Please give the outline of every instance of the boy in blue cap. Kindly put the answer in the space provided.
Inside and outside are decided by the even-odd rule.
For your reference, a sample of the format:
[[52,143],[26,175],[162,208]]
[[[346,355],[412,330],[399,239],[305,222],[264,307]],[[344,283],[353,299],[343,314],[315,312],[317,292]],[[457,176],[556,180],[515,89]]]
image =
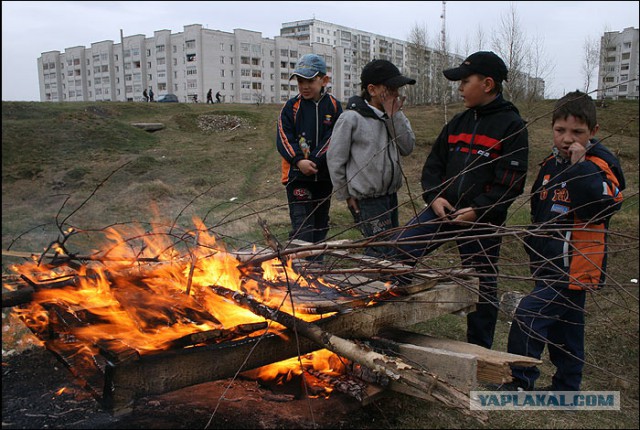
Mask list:
[[299,94],[287,101],[281,111],[277,125],[276,146],[282,157],[282,172],[281,181],[286,188],[291,226],[289,239],[297,239],[312,243],[316,243],[325,240],[329,229],[329,216],[331,197],[333,189],[326,162],[326,154],[334,124],[342,111],[341,103],[325,90],[329,80],[325,60],[317,54],[306,54],[300,58],[290,78],[297,78]]
[[506,221],[508,208],[523,191],[528,163],[528,135],[525,123],[515,106],[502,97],[502,82],[507,80],[508,69],[502,59],[491,51],[479,51],[469,56],[458,67],[442,71],[444,75],[450,81],[460,81],[458,90],[467,109],[456,115],[444,126],[423,166],[421,181],[426,208],[410,221],[396,237],[398,244],[396,258],[408,265],[416,265],[419,259],[433,251],[447,241],[456,241],[463,266],[472,268],[481,275],[479,282],[479,299],[475,310],[467,315],[467,342],[488,348],[492,346],[498,313],[497,282],[499,253],[501,242],[500,230]]

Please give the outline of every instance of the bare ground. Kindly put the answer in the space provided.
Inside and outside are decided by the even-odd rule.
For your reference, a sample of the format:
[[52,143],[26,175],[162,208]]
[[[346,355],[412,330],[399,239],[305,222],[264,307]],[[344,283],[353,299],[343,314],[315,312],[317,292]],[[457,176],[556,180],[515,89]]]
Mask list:
[[161,395],[142,398],[136,401],[132,413],[121,416],[114,416],[103,408],[96,400],[51,353],[42,347],[35,347],[3,359],[2,392],[2,429],[62,428],[77,429],[143,429],[171,429],[204,428],[232,429],[305,428],[380,428],[381,408],[374,404],[364,407],[356,399],[340,393],[333,393],[329,399],[308,399],[291,390],[278,392],[259,386],[257,382],[244,380],[221,380],[197,385]]

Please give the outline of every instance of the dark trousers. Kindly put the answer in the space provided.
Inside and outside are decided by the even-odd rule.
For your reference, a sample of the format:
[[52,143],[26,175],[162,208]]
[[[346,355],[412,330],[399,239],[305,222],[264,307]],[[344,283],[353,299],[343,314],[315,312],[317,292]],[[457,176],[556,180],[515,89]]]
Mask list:
[[[377,241],[389,240],[384,234],[385,231],[399,226],[397,193],[393,193],[388,195],[358,200],[359,214],[354,213],[352,209],[352,215],[357,226],[365,238],[375,237]],[[389,247],[366,247],[365,254],[371,256],[381,258],[386,258],[393,253],[393,248]]]
[[[467,341],[487,348],[491,348],[493,341],[498,312],[497,283],[498,270],[497,266],[502,238],[496,234],[497,228],[483,226],[475,228],[470,228],[440,221],[431,208],[426,208],[410,221],[395,238],[398,243],[395,258],[409,265],[415,265],[416,260],[434,251],[447,241],[455,240],[457,245],[463,267],[468,267],[481,274],[479,281],[479,299],[475,310],[467,315]],[[410,241],[421,242],[412,244],[401,243]],[[483,236],[479,238],[468,238],[479,235]]]
[[289,206],[289,212],[292,228],[289,235],[289,239],[298,239],[312,243],[316,243],[325,240],[329,229],[329,215],[332,191],[333,189],[331,182],[327,181],[292,181],[287,184],[286,189]]
[[[558,287],[554,288],[543,281],[538,280],[532,292],[522,299],[515,313],[508,339],[508,352],[539,359],[547,344],[550,359],[556,368],[552,381],[552,389],[558,391],[579,391],[581,382],[584,359],[584,309],[586,298],[586,292]],[[537,367],[524,367],[512,366],[512,372],[515,384],[527,390],[533,390],[540,373]]]

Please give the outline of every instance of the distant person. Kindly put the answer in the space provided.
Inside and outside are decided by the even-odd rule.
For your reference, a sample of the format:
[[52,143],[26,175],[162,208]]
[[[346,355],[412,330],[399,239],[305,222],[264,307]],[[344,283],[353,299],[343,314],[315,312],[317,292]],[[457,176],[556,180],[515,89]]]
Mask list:
[[151,87],[149,90],[149,100],[150,102],[154,102],[154,93]]
[[[607,235],[610,218],[621,207],[625,180],[619,160],[594,136],[599,128],[596,117],[596,107],[590,96],[578,90],[567,94],[556,102],[551,123],[553,142],[552,151],[540,165],[540,169],[531,190],[530,204],[532,224],[525,239],[525,247],[530,259],[530,269],[535,282],[532,292],[521,300],[515,312],[508,339],[507,352],[540,359],[546,344],[550,360],[556,368],[550,387],[543,389],[555,391],[580,391],[584,363],[585,313],[586,292],[599,289],[604,283],[607,259]],[[514,381],[504,388],[532,390],[540,373],[537,367],[524,367],[512,366]]]
[[216,100],[217,103],[221,103],[221,95],[220,91],[218,91],[215,96]]
[[426,207],[403,227],[397,237],[397,259],[408,265],[416,265],[418,261],[448,241],[455,241],[460,255],[462,266],[471,268],[479,274],[479,298],[475,310],[467,315],[467,342],[491,349],[498,313],[497,287],[499,254],[502,239],[499,233],[507,218],[508,208],[524,190],[528,163],[528,135],[526,124],[515,105],[503,98],[502,84],[507,78],[508,70],[503,60],[493,52],[481,51],[472,54],[457,67],[444,70],[443,74],[449,81],[460,81],[458,89],[466,110],[454,116],[442,129],[431,149],[422,170],[421,183]]
[[212,89],[209,89],[206,95],[206,103],[209,104],[209,103],[213,104]]
[[291,224],[290,239],[297,239],[312,243],[320,242],[325,239],[329,230],[329,217],[332,189],[332,185],[326,162],[326,155],[334,125],[342,111],[341,103],[325,90],[330,80],[324,59],[317,54],[306,54],[300,58],[290,78],[296,78],[299,93],[284,104],[278,119],[276,145],[282,159],[282,173],[281,180],[286,189]]
[[[364,237],[375,236],[399,225],[397,193],[403,183],[401,157],[411,154],[415,146],[415,135],[408,119],[402,110],[404,99],[399,93],[400,88],[407,84],[414,85],[416,80],[403,76],[395,65],[386,60],[376,59],[364,66],[361,75],[361,95],[350,97],[346,109],[335,125],[330,146],[327,153],[327,160],[336,198],[345,202]],[[366,248],[364,253],[383,258],[390,250],[385,248]]]
[[147,102],[149,101],[149,98],[146,88],[145,88],[142,93],[144,101]]

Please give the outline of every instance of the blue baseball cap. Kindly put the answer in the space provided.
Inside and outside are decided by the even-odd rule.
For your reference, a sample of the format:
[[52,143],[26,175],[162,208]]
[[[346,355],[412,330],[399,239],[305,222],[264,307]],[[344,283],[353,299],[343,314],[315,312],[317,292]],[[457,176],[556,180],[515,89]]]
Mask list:
[[298,62],[295,69],[290,77],[290,81],[295,76],[299,76],[306,79],[311,79],[319,74],[326,75],[327,70],[325,62],[323,58],[316,54],[306,54],[301,57]]

